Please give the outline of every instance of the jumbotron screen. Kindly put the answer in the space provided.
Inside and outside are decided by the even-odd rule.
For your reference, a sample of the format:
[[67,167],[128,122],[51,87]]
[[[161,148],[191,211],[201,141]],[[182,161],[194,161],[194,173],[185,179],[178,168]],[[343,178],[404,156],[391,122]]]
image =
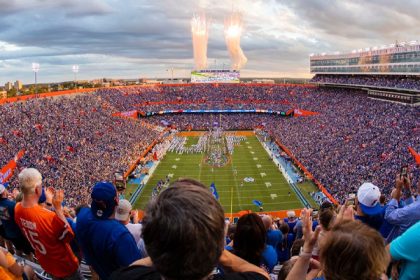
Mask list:
[[235,70],[201,70],[197,71],[192,71],[191,74],[191,83],[239,83],[240,81],[240,72]]

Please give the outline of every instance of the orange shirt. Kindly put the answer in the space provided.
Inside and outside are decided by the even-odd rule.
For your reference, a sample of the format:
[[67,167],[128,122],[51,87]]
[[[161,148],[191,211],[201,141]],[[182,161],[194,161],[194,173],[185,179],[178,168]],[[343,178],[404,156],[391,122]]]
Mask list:
[[[21,280],[23,279],[22,276],[17,277],[8,270],[9,267],[13,266],[16,262],[16,261],[12,255],[8,252],[6,253],[4,253],[6,257],[7,263],[7,268],[0,266],[0,279],[5,280]],[[1,247],[0,249],[1,251]]]
[[69,242],[74,238],[74,234],[70,227],[65,223],[53,212],[38,205],[28,208],[22,207],[21,203],[17,203],[15,209],[15,220],[35,251],[35,255],[43,269],[50,274],[58,278],[69,276],[76,272],[78,268],[78,261],[71,249]]

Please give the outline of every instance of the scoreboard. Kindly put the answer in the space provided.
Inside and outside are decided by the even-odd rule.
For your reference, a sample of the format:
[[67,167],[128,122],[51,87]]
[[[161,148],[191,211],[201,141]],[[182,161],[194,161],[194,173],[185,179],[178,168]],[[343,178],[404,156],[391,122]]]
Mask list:
[[236,70],[207,70],[191,71],[191,83],[239,83],[240,81],[240,72]]

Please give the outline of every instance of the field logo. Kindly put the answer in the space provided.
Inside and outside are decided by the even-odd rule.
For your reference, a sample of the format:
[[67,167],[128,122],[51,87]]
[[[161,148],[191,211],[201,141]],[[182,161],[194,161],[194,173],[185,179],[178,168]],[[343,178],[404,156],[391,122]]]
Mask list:
[[244,182],[251,183],[252,183],[256,180],[252,177],[245,177],[244,180]]

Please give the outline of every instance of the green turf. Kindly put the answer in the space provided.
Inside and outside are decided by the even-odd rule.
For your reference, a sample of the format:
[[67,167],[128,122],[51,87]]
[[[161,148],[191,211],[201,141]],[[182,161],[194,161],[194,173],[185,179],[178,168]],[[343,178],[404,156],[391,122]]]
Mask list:
[[[219,168],[210,166],[203,162],[204,154],[179,154],[168,152],[155,171],[139,198],[135,203],[135,207],[142,209],[149,200],[151,196],[152,190],[160,179],[164,179],[167,175],[172,174],[172,180],[181,177],[188,177],[197,179],[208,186],[214,181],[220,197],[219,201],[222,205],[226,213],[248,210],[256,211],[259,209],[251,202],[255,199],[263,202],[264,211],[271,211],[300,208],[303,207],[301,203],[269,156],[255,136],[248,136],[246,141],[241,142],[241,145],[235,147],[230,163],[223,167]],[[256,180],[251,183],[244,182],[244,177],[251,177]],[[237,169],[237,176],[234,175],[234,169]],[[265,184],[270,182],[271,186]]]
[[188,137],[185,145],[187,147],[189,147],[198,143],[199,139],[199,137]]

